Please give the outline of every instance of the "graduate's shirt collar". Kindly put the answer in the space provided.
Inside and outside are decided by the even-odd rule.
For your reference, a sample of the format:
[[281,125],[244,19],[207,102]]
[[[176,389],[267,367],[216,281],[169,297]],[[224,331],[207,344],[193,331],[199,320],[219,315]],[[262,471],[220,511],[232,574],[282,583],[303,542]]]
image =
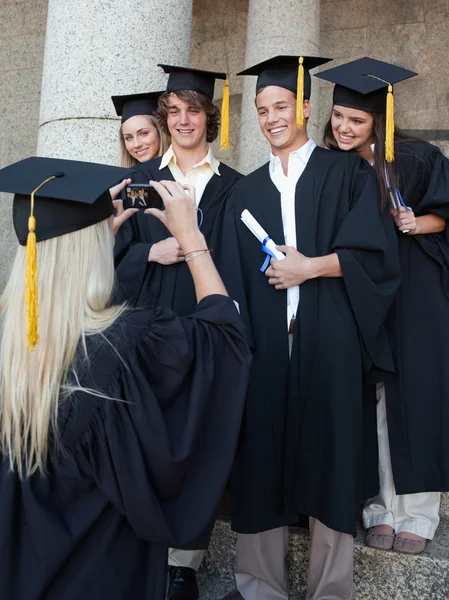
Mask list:
[[[209,165],[210,167],[216,175],[220,176],[219,168],[220,162],[216,159],[209,145],[208,151],[205,157],[199,162],[193,166],[190,170],[195,169],[204,165]],[[163,156],[161,162],[159,169],[160,170],[166,167],[171,163],[177,165],[177,159],[171,144],[170,146]]]
[[[316,146],[316,144],[313,139],[309,139],[306,143],[298,149],[291,152],[289,156],[289,163],[291,158],[298,158],[306,165],[312,153]],[[270,149],[270,169],[272,170],[277,168],[281,163],[280,158],[274,155]]]

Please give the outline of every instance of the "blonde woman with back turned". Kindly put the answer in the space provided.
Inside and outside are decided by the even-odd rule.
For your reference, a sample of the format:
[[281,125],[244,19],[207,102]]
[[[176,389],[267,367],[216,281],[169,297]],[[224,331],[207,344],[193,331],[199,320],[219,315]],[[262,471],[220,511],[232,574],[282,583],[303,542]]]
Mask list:
[[164,599],[168,545],[193,547],[207,544],[217,504],[230,471],[239,430],[247,379],[249,353],[235,307],[226,292],[197,226],[194,189],[187,195],[181,185],[174,182],[153,183],[165,203],[165,212],[151,211],[162,220],[183,249],[195,283],[198,305],[193,315],[181,319],[166,309],[132,310],[109,303],[114,284],[113,237],[121,224],[133,213],[117,205],[115,217],[111,198],[118,195],[129,179],[108,191],[108,187],[123,177],[124,169],[71,161],[33,158],[0,170],[0,190],[14,192],[14,225],[20,244],[1,303],[0,382],[0,434],[1,450],[0,491],[2,564],[0,568],[0,597],[9,600],[82,600]]

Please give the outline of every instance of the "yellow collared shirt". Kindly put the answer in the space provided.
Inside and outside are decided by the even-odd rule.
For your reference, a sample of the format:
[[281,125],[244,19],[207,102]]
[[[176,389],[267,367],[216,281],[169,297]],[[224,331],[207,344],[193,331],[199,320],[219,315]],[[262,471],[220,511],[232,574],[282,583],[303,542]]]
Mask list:
[[196,190],[196,202],[198,207],[205,189],[208,183],[214,174],[220,176],[219,167],[219,162],[214,156],[210,148],[204,158],[190,169],[185,176],[177,164],[177,159],[171,145],[162,158],[159,170],[168,166],[173,177],[176,181],[182,184],[188,184],[194,186]]

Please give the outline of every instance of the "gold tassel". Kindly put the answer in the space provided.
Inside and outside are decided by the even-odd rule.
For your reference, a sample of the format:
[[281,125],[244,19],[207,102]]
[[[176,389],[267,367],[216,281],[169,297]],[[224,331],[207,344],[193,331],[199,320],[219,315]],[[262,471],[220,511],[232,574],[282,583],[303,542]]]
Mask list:
[[226,78],[224,86],[222,103],[221,118],[221,150],[225,150],[229,149],[229,81],[227,76]]
[[302,55],[299,59],[298,73],[297,80],[297,93],[296,114],[296,118],[297,128],[301,129],[303,127],[304,119],[304,112],[303,108],[304,102],[304,74],[303,59]]
[[30,216],[28,220],[28,227],[29,231],[27,239],[26,250],[26,272],[25,295],[27,323],[27,335],[28,345],[31,353],[39,342],[39,309],[38,296],[37,273],[37,259],[36,220],[34,216],[34,201],[35,193],[45,184],[56,177],[56,175],[47,179],[38,186],[31,194],[31,203]]
[[36,224],[35,217],[31,215],[28,222],[29,233],[28,234],[26,249],[26,300],[27,322],[27,336],[30,352],[33,352],[34,348],[39,342],[38,317],[38,297],[37,274],[37,259],[36,236],[35,230]]
[[394,101],[393,90],[392,85],[388,85],[388,90],[386,102],[386,124],[385,147],[385,158],[387,162],[392,162],[394,159],[394,133],[395,129],[394,118]]

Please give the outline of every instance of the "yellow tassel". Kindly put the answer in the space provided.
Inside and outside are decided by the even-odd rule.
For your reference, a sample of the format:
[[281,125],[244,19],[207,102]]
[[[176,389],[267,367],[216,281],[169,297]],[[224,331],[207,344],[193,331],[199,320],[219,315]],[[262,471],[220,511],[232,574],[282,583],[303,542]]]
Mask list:
[[38,317],[38,297],[37,274],[37,258],[36,235],[35,231],[36,223],[34,216],[32,214],[29,218],[28,225],[29,230],[26,248],[26,292],[27,330],[27,336],[30,353],[39,342]]
[[297,80],[297,92],[296,115],[296,120],[297,126],[300,130],[303,126],[304,120],[303,104],[304,106],[304,75],[303,58],[302,55],[299,59],[298,73]]
[[41,183],[31,194],[31,201],[30,216],[28,220],[28,227],[29,231],[27,239],[26,250],[26,272],[25,293],[27,324],[27,336],[30,352],[33,352],[34,348],[39,342],[39,311],[38,296],[37,273],[37,243],[35,229],[36,231],[36,220],[34,216],[34,209],[35,193],[39,190],[47,183],[61,175],[53,175]]
[[227,76],[225,81],[223,93],[222,105],[221,116],[221,150],[225,150],[229,149],[229,81]]
[[394,159],[394,133],[395,129],[394,120],[394,101],[393,90],[392,85],[388,85],[388,90],[386,102],[386,125],[385,148],[385,158],[387,162],[392,162]]

